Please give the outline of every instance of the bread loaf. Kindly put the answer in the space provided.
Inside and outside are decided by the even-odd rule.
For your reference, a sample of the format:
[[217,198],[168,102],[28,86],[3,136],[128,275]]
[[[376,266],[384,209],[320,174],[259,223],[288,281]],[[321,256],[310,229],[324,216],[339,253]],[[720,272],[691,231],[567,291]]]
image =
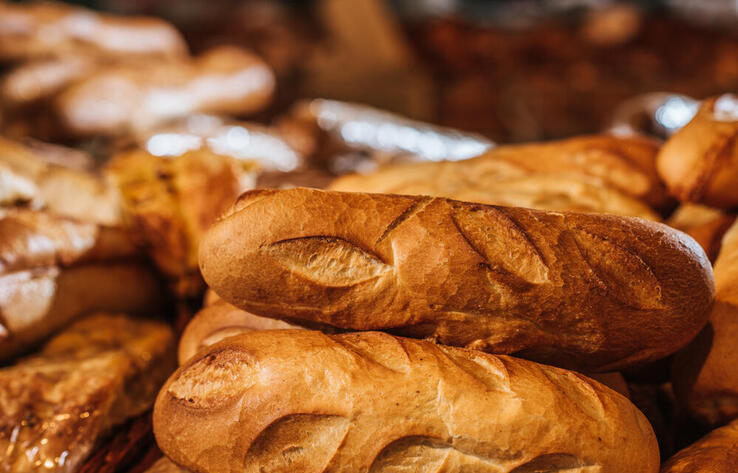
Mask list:
[[100,310],[140,312],[155,310],[159,306],[162,296],[157,279],[150,268],[141,261],[139,254],[126,233],[118,229],[80,222],[41,212],[26,210],[8,210],[0,215],[0,360],[4,360],[33,346],[77,318],[90,312]]
[[98,441],[108,433],[110,428],[144,412],[151,407],[157,390],[174,367],[173,335],[167,325],[151,321],[136,320],[123,315],[96,314],[75,323],[49,341],[40,353],[0,370],[0,471],[8,473],[28,473],[32,472],[71,473],[77,471]]
[[255,170],[253,165],[203,150],[191,151],[175,158],[154,156],[143,150],[136,150],[121,153],[113,157],[107,168],[107,173],[119,188],[122,195],[124,215],[138,239],[145,247],[161,272],[170,280],[177,294],[186,296],[197,294],[202,288],[202,281],[198,271],[197,250],[201,235],[216,218],[233,203],[238,194],[253,184]]
[[147,469],[145,473],[189,473],[188,470],[180,467],[172,462],[167,457],[162,457],[154,463],[151,467]]
[[174,462],[194,471],[214,473],[235,471],[254,472],[363,472],[425,471],[517,473],[539,471],[658,472],[659,456],[654,433],[644,416],[625,398],[592,380],[575,373],[509,357],[497,356],[374,332],[328,336],[316,331],[276,331],[253,332],[231,337],[199,353],[176,372],[159,392],[154,411],[154,429],[159,447]]
[[657,220],[658,216],[648,205],[661,209],[668,207],[668,198],[655,170],[655,156],[658,146],[655,142],[640,138],[620,138],[603,135],[577,138],[549,143],[497,147],[477,158],[456,162],[410,163],[386,166],[371,174],[342,176],[332,183],[330,188],[339,191],[388,193],[436,196],[481,203],[553,210],[585,211],[641,217]]
[[85,154],[59,146],[35,143],[31,145],[6,138],[0,137],[0,207],[22,205],[37,209],[46,209],[52,213],[107,225],[118,225],[122,222],[119,195],[116,189],[107,181],[80,167],[87,165],[92,159]]
[[199,311],[188,324],[183,333],[179,343],[178,359],[181,365],[203,348],[212,345],[225,338],[248,331],[259,330],[292,329],[298,329],[302,327],[279,320],[258,316],[237,308],[221,300],[219,300]]
[[44,2],[25,4],[2,2],[0,6],[0,61],[16,61],[48,56],[78,53],[108,57],[113,56],[144,55],[179,56],[187,54],[185,41],[172,25],[160,19],[149,17],[126,17],[109,15],[78,7],[61,3]]
[[673,195],[683,202],[703,203],[717,208],[730,208],[738,205],[738,188],[735,184],[738,179],[738,98],[730,94],[705,100],[691,121],[667,141],[658,154],[658,171]]
[[151,61],[147,68],[135,64],[106,68],[70,86],[55,99],[55,109],[62,125],[69,133],[82,136],[95,134],[116,135],[148,129],[167,121],[195,113],[246,114],[258,111],[269,103],[275,86],[274,75],[264,61],[247,51],[236,47],[222,46],[208,51],[194,59]]
[[712,262],[719,252],[724,234],[729,229],[737,217],[733,214],[698,204],[685,203],[679,206],[666,222],[670,226],[686,233],[693,237],[703,248]]
[[406,335],[431,338],[445,344],[474,348],[501,354],[514,353],[533,360],[590,371],[608,371],[663,357],[685,345],[705,325],[714,294],[711,268],[701,248],[691,238],[664,225],[636,219],[604,215],[549,212],[466,203],[437,198],[330,192],[300,188],[280,191],[251,191],[242,196],[229,214],[213,225],[203,238],[200,249],[200,267],[207,282],[224,300],[251,312],[271,317],[322,323],[349,330],[391,330]]
[[672,372],[674,390],[681,405],[695,417],[708,424],[721,424],[738,417],[738,352],[735,344],[738,339],[738,223],[735,223],[725,235],[720,253],[714,267],[716,290],[716,301],[711,313],[708,326],[698,337],[676,356]]
[[715,430],[692,445],[682,450],[668,460],[662,468],[661,473],[734,473],[738,464],[738,421]]

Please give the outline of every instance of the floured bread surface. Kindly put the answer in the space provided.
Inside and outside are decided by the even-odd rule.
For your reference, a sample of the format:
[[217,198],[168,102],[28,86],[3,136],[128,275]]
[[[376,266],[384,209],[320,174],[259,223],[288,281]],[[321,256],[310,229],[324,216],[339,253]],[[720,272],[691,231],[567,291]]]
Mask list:
[[329,336],[315,331],[274,331],[249,332],[227,339],[198,354],[176,372],[161,391],[155,407],[154,426],[158,444],[172,461],[193,471],[222,472],[370,472],[377,473],[431,471],[442,472],[516,473],[560,471],[610,473],[656,473],[659,467],[658,446],[648,421],[627,399],[583,375],[526,361],[372,332]]

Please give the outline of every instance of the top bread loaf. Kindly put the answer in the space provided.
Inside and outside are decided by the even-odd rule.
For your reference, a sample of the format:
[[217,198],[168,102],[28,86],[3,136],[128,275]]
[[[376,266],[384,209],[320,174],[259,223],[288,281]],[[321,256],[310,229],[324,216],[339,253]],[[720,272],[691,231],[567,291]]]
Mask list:
[[225,300],[254,313],[282,319],[320,323],[351,330],[389,330],[409,336],[431,338],[441,343],[524,357],[561,366],[597,371],[613,370],[664,357],[686,344],[704,325],[715,291],[710,265],[701,248],[690,237],[661,224],[618,216],[553,212],[467,203],[438,198],[332,192],[299,189],[249,192],[205,235],[200,248],[200,265],[206,281]]

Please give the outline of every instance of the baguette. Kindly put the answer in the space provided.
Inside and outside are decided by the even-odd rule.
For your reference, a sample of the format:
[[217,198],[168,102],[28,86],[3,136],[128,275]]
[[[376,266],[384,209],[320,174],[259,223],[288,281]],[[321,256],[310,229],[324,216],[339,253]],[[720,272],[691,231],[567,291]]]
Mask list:
[[682,450],[668,460],[662,468],[661,473],[734,473],[738,464],[738,421],[713,431],[690,446]]
[[735,348],[735,342],[738,337],[738,223],[734,223],[723,239],[722,247],[714,268],[716,291],[716,301],[710,316],[709,324],[699,336],[675,357],[672,378],[675,393],[681,405],[693,416],[705,423],[712,425],[722,424],[734,419],[738,419],[738,353]]
[[125,232],[120,230],[72,220],[41,212],[26,210],[9,210],[0,216],[0,361],[5,360],[33,346],[82,315],[99,310],[142,312],[156,309],[161,303],[159,284],[151,269],[141,261],[139,253]]
[[500,354],[515,354],[533,360],[591,372],[615,370],[664,357],[688,343],[706,323],[714,292],[711,267],[703,251],[691,238],[664,225],[643,220],[604,215],[549,212],[466,203],[437,198],[331,192],[301,189],[251,191],[242,196],[228,215],[212,226],[200,243],[200,265],[205,280],[224,300],[248,311],[270,317],[326,324],[347,330],[391,330],[403,335],[431,338],[443,344],[463,346]]
[[72,135],[83,136],[99,134],[118,135],[150,129],[167,121],[196,113],[245,114],[256,112],[268,105],[275,87],[275,77],[264,61],[247,51],[236,47],[222,46],[208,51],[193,59],[154,61],[147,67],[135,64],[106,68],[70,86],[55,99],[55,109],[63,127]]
[[669,199],[655,169],[656,142],[640,138],[619,138],[602,135],[581,137],[549,143],[497,147],[477,158],[456,162],[411,163],[386,166],[371,174],[342,176],[332,183],[330,189],[342,191],[429,195],[490,204],[536,208],[547,210],[587,211],[640,217],[658,220],[658,216],[649,206],[662,210],[669,206]]
[[738,189],[735,184],[738,179],[738,97],[728,94],[705,100],[691,121],[668,140],[660,150],[657,161],[658,171],[672,194],[683,202],[701,203],[719,208],[730,208],[738,205]]
[[123,315],[96,314],[77,322],[50,340],[40,353],[0,370],[0,471],[7,473],[27,473],[31,472],[70,473],[77,471],[96,444],[113,427],[149,409],[161,384],[174,368],[173,335],[167,325],[151,321],[136,320]]
[[178,353],[179,364],[182,365],[200,350],[216,343],[225,338],[248,331],[286,329],[300,329],[301,327],[279,320],[258,316],[237,308],[219,299],[214,303],[201,309],[187,325],[180,339]]
[[314,331],[276,331],[254,332],[231,337],[201,352],[173,375],[161,390],[154,408],[154,431],[159,447],[174,462],[193,471],[214,473],[236,471],[299,472],[303,473],[424,471],[525,472],[557,470],[642,473],[659,471],[659,455],[655,437],[646,419],[627,399],[583,375],[522,360],[451,347],[374,332],[330,336]]
[[18,61],[57,55],[82,54],[105,57],[137,55],[186,56],[187,47],[179,32],[170,24],[160,19],[151,17],[126,17],[109,15],[82,8],[61,3],[42,2],[22,5],[0,1],[0,61]]

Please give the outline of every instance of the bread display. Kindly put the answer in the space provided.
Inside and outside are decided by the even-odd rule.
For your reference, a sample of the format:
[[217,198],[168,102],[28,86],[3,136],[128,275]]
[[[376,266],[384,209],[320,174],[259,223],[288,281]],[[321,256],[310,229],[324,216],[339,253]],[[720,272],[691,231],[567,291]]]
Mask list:
[[216,343],[222,339],[248,331],[261,330],[294,329],[300,329],[301,327],[279,320],[258,316],[237,308],[221,300],[219,300],[201,309],[189,323],[182,334],[179,344],[178,355],[179,364],[182,365],[200,350]]
[[0,212],[0,361],[30,348],[77,318],[93,311],[122,311],[136,313],[148,312],[157,308],[163,297],[155,274],[141,258],[129,235],[121,230],[73,220],[42,212],[18,209]]
[[693,416],[711,425],[721,424],[738,417],[738,352],[735,347],[735,342],[738,336],[738,222],[732,226],[723,239],[722,248],[714,266],[716,293],[716,301],[711,314],[708,326],[692,343],[678,354],[672,371],[674,388],[680,402]]
[[331,336],[312,331],[279,331],[254,332],[229,338],[192,358],[169,379],[158,396],[154,412],[154,428],[158,444],[169,458],[188,469],[213,473],[231,471],[298,471],[302,472],[428,470],[499,472],[545,471],[556,469],[594,469],[604,472],[657,472],[659,465],[657,443],[647,420],[625,398],[598,383],[571,372],[508,357],[492,355],[372,332]]
[[61,3],[41,2],[30,4],[17,4],[3,1],[0,5],[0,61],[14,61],[79,53],[104,56],[119,55],[147,55],[180,56],[186,53],[187,47],[178,31],[170,24],[160,19],[149,17],[124,17],[104,14],[83,8]]
[[243,195],[229,213],[212,226],[200,243],[200,266],[205,280],[224,300],[253,313],[293,321],[311,321],[351,330],[390,330],[402,334],[502,354],[515,354],[532,360],[593,371],[609,371],[663,357],[685,345],[705,324],[714,293],[711,268],[701,248],[687,235],[651,221],[604,215],[549,212],[466,203],[437,198],[332,192],[301,189],[252,191]]
[[49,341],[39,353],[0,370],[0,452],[0,469],[7,473],[50,472],[75,472],[100,438],[113,427],[149,409],[161,382],[169,373],[173,364],[172,352],[173,336],[169,328],[159,322],[136,320],[123,315],[96,314],[76,322]]
[[481,203],[558,210],[588,211],[641,217],[657,220],[658,216],[650,207],[661,209],[668,205],[668,196],[655,171],[655,156],[658,146],[657,142],[641,138],[621,138],[602,135],[576,138],[550,143],[496,147],[479,157],[458,162],[410,163],[387,166],[367,175],[358,174],[341,177],[331,184],[331,189],[342,191],[430,195]]
[[[735,6],[719,5],[689,10],[695,18],[723,8],[725,27],[707,29],[715,38],[700,37],[684,23],[677,49],[653,49],[654,38],[672,38],[675,22],[643,0],[594,8],[553,1],[513,9],[505,2],[451,2],[442,8],[421,2],[358,1],[96,2],[90,9],[60,3],[0,1],[0,473],[554,473],[667,473],[737,470],[738,374],[738,207],[737,96],[729,93],[738,82],[738,26],[728,24]],[[608,107],[612,118],[565,132],[567,116],[587,117]],[[698,81],[673,75],[684,70],[704,72]],[[645,78],[652,88],[633,88],[632,77]],[[582,90],[603,103],[581,103]],[[545,108],[567,110],[558,116],[539,114]]]
[[200,291],[202,284],[198,269],[197,250],[201,234],[233,201],[240,192],[253,186],[255,165],[252,163],[214,154],[206,150],[191,151],[175,158],[153,156],[141,149],[122,153],[114,157],[107,167],[107,173],[121,191],[123,203],[123,211],[134,232],[145,246],[159,269],[174,285],[176,294],[193,295]]
[[682,450],[667,461],[661,469],[661,473],[733,473],[738,463],[738,421],[715,430],[692,445]]
[[275,87],[273,73],[260,58],[245,50],[235,47],[223,46],[212,49],[193,59],[152,60],[144,68],[140,64],[111,66],[89,76],[65,89],[55,100],[57,114],[62,126],[73,135],[89,135],[93,134],[112,135],[134,132],[159,125],[166,121],[196,113],[248,114],[260,110],[268,104]]
[[738,150],[736,140],[738,133],[738,98],[730,93],[704,100],[693,119],[665,143],[658,155],[658,169],[661,176],[668,186],[671,193],[682,201],[700,203],[719,208],[730,208],[738,205],[738,190],[734,184],[738,179]]

